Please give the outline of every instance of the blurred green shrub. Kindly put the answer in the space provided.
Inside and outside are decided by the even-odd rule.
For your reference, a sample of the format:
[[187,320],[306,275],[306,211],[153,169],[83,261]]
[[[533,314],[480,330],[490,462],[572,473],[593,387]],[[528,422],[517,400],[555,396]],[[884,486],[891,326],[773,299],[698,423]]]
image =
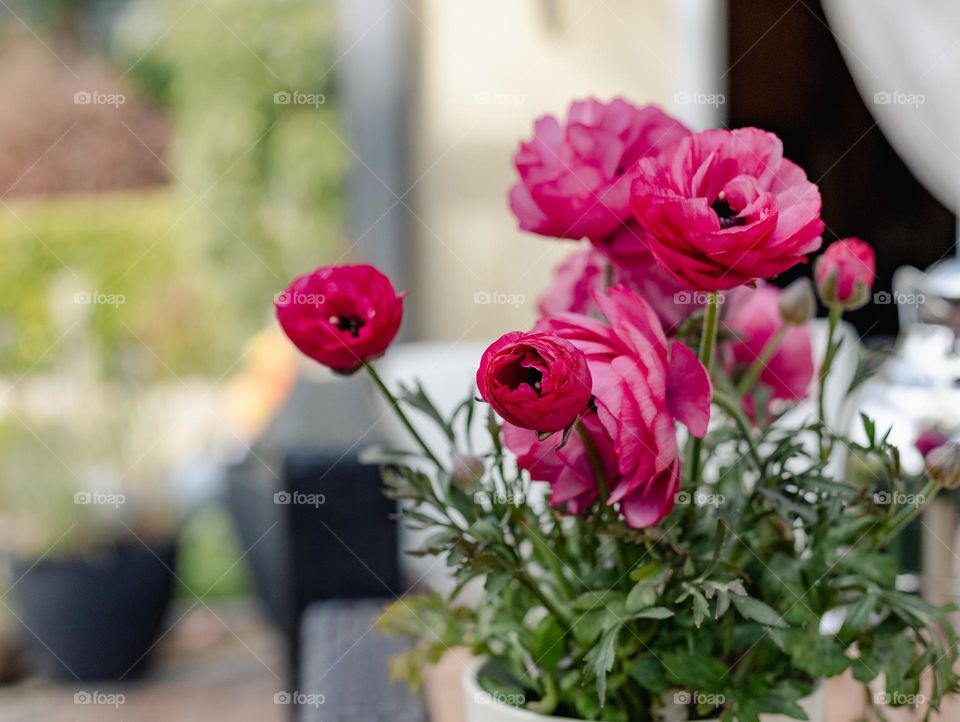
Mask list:
[[57,356],[58,339],[68,339],[79,315],[89,322],[100,367],[109,376],[121,376],[134,381],[185,374],[221,374],[235,361],[250,322],[228,304],[213,297],[211,280],[198,271],[194,253],[177,231],[185,221],[181,199],[168,190],[57,197],[43,200],[11,202],[0,208],[0,283],[6,291],[0,298],[0,374],[47,370]]
[[274,294],[305,269],[336,257],[341,248],[341,190],[349,155],[337,139],[342,133],[335,108],[330,67],[335,63],[333,4],[306,0],[280,0],[258,3],[241,0],[211,0],[188,9],[178,0],[135,0],[116,24],[113,45],[118,62],[146,95],[168,106],[174,128],[172,168],[186,204],[196,206],[184,229],[197,249],[196,259],[221,302],[240,309],[252,330],[262,323]]

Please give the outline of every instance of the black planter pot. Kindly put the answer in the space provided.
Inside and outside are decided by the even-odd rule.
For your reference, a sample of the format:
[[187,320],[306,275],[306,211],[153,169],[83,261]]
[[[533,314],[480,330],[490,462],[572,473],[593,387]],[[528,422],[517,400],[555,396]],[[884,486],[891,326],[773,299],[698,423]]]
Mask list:
[[154,546],[152,551],[141,545],[121,547],[96,556],[44,559],[34,565],[34,560],[19,559],[13,561],[14,594],[18,603],[17,613],[23,627],[23,637],[32,658],[43,673],[52,678],[72,681],[117,680],[134,677],[145,669],[151,647],[160,633],[173,590],[176,543],[170,541]]

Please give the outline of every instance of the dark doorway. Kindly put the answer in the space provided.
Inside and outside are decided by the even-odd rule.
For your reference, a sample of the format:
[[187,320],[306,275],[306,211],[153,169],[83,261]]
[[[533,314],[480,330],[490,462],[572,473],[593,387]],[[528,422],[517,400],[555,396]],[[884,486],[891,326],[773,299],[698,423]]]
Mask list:
[[[889,145],[857,91],[818,0],[729,0],[728,125],[732,127],[755,125],[776,132],[784,141],[786,156],[799,163],[820,186],[824,200],[825,244],[844,236],[859,236],[876,246],[878,260],[877,290],[890,290],[892,272],[900,265],[911,264],[922,268],[953,252],[956,223],[954,216],[921,186]],[[870,305],[850,316],[862,334],[894,334],[897,328],[896,309],[893,305]],[[779,279],[784,281],[806,272],[803,268]]]

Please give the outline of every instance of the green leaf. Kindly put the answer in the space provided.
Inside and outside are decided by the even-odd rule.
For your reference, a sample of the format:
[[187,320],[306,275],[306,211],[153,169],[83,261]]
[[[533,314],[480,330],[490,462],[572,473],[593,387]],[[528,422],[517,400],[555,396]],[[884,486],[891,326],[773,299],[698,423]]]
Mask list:
[[768,605],[755,598],[733,595],[732,600],[739,613],[746,618],[768,626],[783,628],[788,626],[781,615]]
[[426,393],[421,384],[418,381],[412,389],[408,387],[401,385],[401,393],[400,400],[406,403],[431,418],[450,440],[453,441],[455,437],[453,429],[447,422]]
[[536,659],[536,664],[551,673],[555,673],[559,664],[565,653],[565,646],[561,643],[566,635],[565,627],[552,615],[548,615],[541,620],[534,633],[534,644],[531,649],[531,655]]
[[588,612],[582,615],[572,627],[572,632],[575,639],[581,646],[586,646],[594,643],[604,630],[605,626],[605,622],[608,616],[605,610],[600,609]]
[[855,636],[865,631],[869,627],[870,617],[874,609],[878,599],[876,592],[871,590],[861,596],[851,607],[844,621],[841,633]]
[[629,614],[655,605],[664,585],[671,574],[671,568],[665,562],[652,562],[631,573],[631,577],[636,583],[629,593],[626,599],[626,609]]
[[709,615],[709,606],[707,600],[699,590],[692,589],[691,593],[693,600],[694,624],[699,630],[705,618]]
[[860,411],[860,416],[865,433],[871,447],[875,446],[875,430],[876,432],[875,422],[868,416],[864,413]]
[[654,694],[658,695],[670,687],[670,683],[666,676],[663,664],[654,656],[649,654],[626,662],[627,671],[630,677],[643,687]]
[[728,669],[715,658],[701,654],[685,652],[668,652],[660,656],[669,677],[680,686],[703,690],[716,689],[720,687]]
[[649,607],[651,608],[644,609],[631,615],[629,619],[665,619],[674,616],[674,612],[664,607]]
[[616,639],[621,627],[616,626],[603,633],[599,641],[590,649],[585,657],[587,670],[596,676],[596,687],[602,706],[605,702],[607,679],[607,674],[612,670],[615,659],[616,645]]
[[818,630],[809,631],[799,628],[783,631],[783,638],[786,651],[794,665],[815,678],[825,678],[839,675],[850,666],[851,660],[845,655],[843,647],[833,638],[821,635]]

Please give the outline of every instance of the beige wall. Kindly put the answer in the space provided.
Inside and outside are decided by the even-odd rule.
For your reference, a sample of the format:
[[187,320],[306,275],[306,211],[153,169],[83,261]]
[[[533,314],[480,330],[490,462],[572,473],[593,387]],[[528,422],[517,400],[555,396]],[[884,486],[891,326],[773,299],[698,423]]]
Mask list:
[[[419,221],[415,221],[417,280],[414,296],[421,338],[490,338],[511,329],[526,329],[535,317],[535,299],[558,260],[576,245],[519,232],[507,205],[507,190],[515,177],[510,161],[519,139],[529,136],[533,118],[546,112],[562,113],[570,99],[593,93],[605,100],[618,93],[636,102],[658,102],[667,107],[676,86],[668,67],[669,0],[422,0],[412,8],[419,17],[419,91],[414,107],[414,178],[420,179],[412,194]],[[525,296],[524,303],[476,304],[473,296],[479,292]]]

